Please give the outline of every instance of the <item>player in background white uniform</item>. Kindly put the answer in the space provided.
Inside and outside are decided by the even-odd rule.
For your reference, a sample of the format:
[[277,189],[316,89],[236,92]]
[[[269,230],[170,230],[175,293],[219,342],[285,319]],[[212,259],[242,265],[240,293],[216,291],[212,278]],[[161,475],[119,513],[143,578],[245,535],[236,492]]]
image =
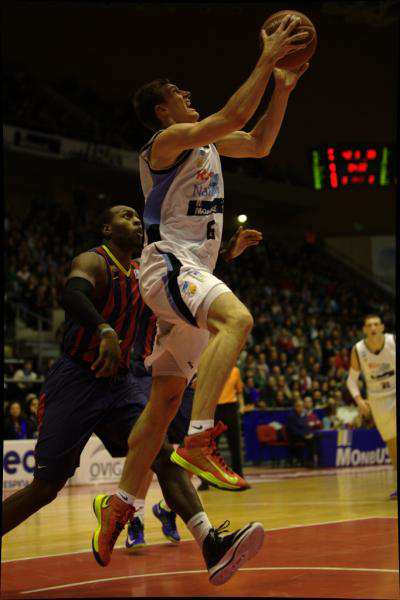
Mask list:
[[[350,368],[347,382],[347,386],[355,401],[362,416],[368,416],[372,413],[376,426],[386,444],[395,473],[397,473],[397,440],[396,417],[396,359],[395,334],[384,333],[384,326],[379,315],[370,314],[365,317],[363,329],[365,337],[352,347]],[[362,398],[358,384],[358,379],[362,371],[366,383],[367,399]],[[397,498],[397,491],[391,494],[391,498]]]
[[[144,215],[147,245],[141,256],[140,282],[142,297],[158,317],[158,331],[152,363],[152,389],[149,401],[128,440],[129,449],[119,487],[110,505],[103,507],[99,532],[99,544],[102,548],[101,562],[107,565],[119,531],[125,524],[127,505],[134,506],[140,486],[162,444],[169,424],[178,410],[185,387],[198,366],[197,384],[189,430],[183,447],[173,453],[174,461],[221,489],[240,490],[249,487],[247,482],[229,469],[218,453],[215,438],[225,428],[219,424],[214,428],[214,413],[220,394],[253,325],[253,320],[248,310],[230,290],[212,274],[222,234],[223,182],[218,154],[239,158],[268,156],[280,130],[290,94],[307,68],[308,63],[292,72],[275,68],[276,63],[289,52],[305,47],[308,33],[293,34],[300,20],[288,15],[270,37],[262,30],[263,51],[252,73],[221,110],[200,121],[198,112],[190,105],[190,93],[165,80],[155,80],[143,86],[135,95],[134,102],[139,119],[157,134],[141,152],[141,180],[146,199]],[[256,111],[272,73],[275,79],[275,88],[267,111],[250,132],[240,131]],[[198,525],[205,533],[210,525],[200,513]],[[207,80],[206,68],[202,77]]]

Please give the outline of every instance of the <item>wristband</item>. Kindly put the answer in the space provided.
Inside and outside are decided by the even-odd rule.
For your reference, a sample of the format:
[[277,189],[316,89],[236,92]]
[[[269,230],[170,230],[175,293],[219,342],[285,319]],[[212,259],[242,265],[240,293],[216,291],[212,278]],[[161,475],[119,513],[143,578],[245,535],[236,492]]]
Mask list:
[[104,333],[111,332],[112,332],[116,333],[114,329],[110,326],[109,326],[100,330],[100,336],[102,337]]

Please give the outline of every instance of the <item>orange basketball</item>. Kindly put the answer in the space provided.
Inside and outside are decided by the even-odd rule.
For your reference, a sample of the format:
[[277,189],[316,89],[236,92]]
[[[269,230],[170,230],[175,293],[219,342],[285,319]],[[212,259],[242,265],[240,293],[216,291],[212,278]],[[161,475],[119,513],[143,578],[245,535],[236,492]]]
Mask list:
[[276,63],[276,67],[286,68],[290,69],[299,67],[310,59],[315,52],[317,45],[317,35],[315,27],[309,18],[302,13],[295,10],[290,10],[286,9],[275,13],[266,20],[262,28],[263,28],[269,36],[278,28],[281,22],[286,15],[290,14],[301,18],[301,22],[299,24],[291,33],[295,34],[304,32],[308,32],[310,37],[308,43],[307,40],[294,43],[301,45],[307,42],[307,46],[297,51],[294,51],[288,54]]

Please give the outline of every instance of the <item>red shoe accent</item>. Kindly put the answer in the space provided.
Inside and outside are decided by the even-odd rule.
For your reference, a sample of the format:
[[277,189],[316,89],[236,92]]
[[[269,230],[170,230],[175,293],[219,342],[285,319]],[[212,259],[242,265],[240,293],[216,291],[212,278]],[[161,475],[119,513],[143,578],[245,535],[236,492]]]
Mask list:
[[216,438],[221,434],[227,430],[227,426],[220,421],[214,427],[197,434],[186,436],[184,442],[184,446],[179,448],[173,453],[172,460],[184,468],[196,474],[209,483],[214,486],[224,490],[241,491],[249,488],[250,486],[244,479],[229,468],[220,454],[216,442]]

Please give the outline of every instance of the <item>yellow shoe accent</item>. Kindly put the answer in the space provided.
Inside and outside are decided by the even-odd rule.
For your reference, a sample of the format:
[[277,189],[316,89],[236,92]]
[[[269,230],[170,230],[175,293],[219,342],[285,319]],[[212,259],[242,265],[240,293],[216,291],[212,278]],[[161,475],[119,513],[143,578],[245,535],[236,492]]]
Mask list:
[[95,497],[93,503],[93,510],[98,521],[98,527],[96,528],[92,538],[92,545],[94,552],[98,553],[99,548],[98,543],[98,539],[100,534],[101,528],[101,509],[107,507],[109,495],[104,494],[100,494]]
[[[221,489],[224,489],[236,491],[240,489],[235,486],[222,482],[209,472],[202,470],[188,462],[183,458],[175,451],[173,451],[170,457],[171,461],[185,469],[206,480],[212,485]],[[235,478],[236,482],[238,480]]]

